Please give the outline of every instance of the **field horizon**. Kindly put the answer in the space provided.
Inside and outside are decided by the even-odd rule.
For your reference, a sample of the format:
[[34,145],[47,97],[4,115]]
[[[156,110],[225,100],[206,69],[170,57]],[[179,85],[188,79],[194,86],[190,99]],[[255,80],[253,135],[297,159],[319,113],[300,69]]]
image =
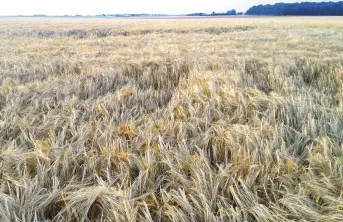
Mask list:
[[343,17],[243,17],[239,18],[135,19],[79,18],[67,19],[29,18],[0,18],[0,221],[271,221],[343,221]]

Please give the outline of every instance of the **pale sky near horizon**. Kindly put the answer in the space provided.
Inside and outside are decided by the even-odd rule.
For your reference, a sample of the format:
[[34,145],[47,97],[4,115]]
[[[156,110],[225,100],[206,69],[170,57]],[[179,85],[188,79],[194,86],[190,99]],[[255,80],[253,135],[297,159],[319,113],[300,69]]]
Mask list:
[[[86,15],[107,14],[140,13],[144,13],[155,14],[159,13],[164,14],[181,14],[199,12],[211,13],[212,11],[219,12],[224,12],[231,9],[244,12],[251,6],[261,4],[273,4],[277,2],[296,2],[298,1],[284,0],[277,1],[273,0],[214,0],[210,1],[202,0],[174,0],[170,1],[152,0],[126,0],[122,1],[104,0],[7,0],[2,0],[3,2],[0,7],[0,15],[31,15],[35,14],[58,15],[73,15],[77,14]],[[312,2],[321,2],[324,0],[309,0]]]

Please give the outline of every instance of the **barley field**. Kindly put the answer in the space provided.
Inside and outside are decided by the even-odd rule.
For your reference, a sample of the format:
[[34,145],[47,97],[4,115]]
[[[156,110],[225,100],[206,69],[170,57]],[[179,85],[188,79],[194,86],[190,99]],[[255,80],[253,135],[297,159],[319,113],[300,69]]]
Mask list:
[[0,221],[176,221],[343,221],[343,17],[238,17],[232,18],[152,19],[114,19],[98,18],[73,19],[0,18]]

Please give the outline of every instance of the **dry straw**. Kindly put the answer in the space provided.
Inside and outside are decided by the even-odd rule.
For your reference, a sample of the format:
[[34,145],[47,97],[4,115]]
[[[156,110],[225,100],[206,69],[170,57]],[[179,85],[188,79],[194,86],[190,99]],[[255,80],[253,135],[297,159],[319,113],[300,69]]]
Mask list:
[[341,18],[284,18],[234,19],[152,20],[93,19],[13,20],[0,19],[0,221],[228,221],[343,221],[343,81]]

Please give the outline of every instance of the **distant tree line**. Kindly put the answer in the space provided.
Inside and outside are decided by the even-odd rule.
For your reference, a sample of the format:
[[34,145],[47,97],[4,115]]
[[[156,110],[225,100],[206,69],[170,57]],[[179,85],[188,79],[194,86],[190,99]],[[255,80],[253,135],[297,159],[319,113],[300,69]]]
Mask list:
[[242,14],[244,13],[240,12],[237,13],[235,9],[231,9],[233,10],[230,10],[226,12],[219,12],[221,13],[212,12],[211,14],[203,13],[199,12],[201,13],[197,13],[187,14],[187,16],[216,16],[231,15],[244,15]]
[[104,16],[115,17],[141,17],[156,16],[166,16],[166,14],[151,14],[141,13],[138,13],[134,14],[100,14],[95,16],[102,16],[106,17]]
[[278,3],[273,5],[267,4],[269,5],[260,5],[254,6],[247,10],[246,15],[271,15],[278,16],[295,15],[324,16],[329,15],[336,16],[343,15],[343,1],[338,2],[312,2],[290,3]]

